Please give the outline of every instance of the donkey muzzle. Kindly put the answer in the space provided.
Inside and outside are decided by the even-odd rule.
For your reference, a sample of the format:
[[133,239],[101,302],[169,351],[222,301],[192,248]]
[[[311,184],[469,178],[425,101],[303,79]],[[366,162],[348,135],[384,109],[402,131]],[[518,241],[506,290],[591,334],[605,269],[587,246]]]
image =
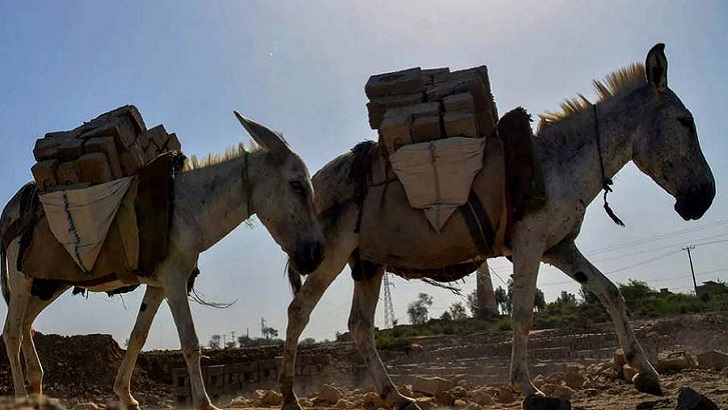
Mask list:
[[715,196],[716,191],[714,183],[705,183],[696,188],[691,190],[684,194],[678,195],[674,208],[677,213],[685,220],[695,220],[700,218],[710,207]]
[[316,240],[300,241],[298,242],[292,255],[290,255],[290,260],[295,270],[301,274],[306,275],[316,270],[324,258],[325,250],[325,245],[323,240],[317,239]]

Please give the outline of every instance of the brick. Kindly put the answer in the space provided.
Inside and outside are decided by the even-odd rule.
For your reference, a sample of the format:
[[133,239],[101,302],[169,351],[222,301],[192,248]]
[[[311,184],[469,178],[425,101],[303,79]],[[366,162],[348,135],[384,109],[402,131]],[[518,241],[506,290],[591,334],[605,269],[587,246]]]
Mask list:
[[422,69],[423,83],[427,86],[434,84],[434,76],[439,75],[450,73],[449,68],[445,67],[444,68]]
[[444,115],[444,121],[445,133],[447,137],[479,137],[478,129],[475,114],[462,112],[449,112]]
[[173,133],[169,135],[169,139],[165,147],[164,148],[163,152],[177,151],[181,151],[181,144],[177,137],[175,133]]
[[137,135],[137,143],[142,147],[140,148],[146,149],[150,143],[149,136],[147,132],[144,132]]
[[109,163],[105,154],[101,152],[96,152],[83,155],[79,159],[75,161],[79,172],[79,182],[87,182],[93,185],[112,181],[114,178]]
[[30,168],[37,186],[41,192],[44,192],[50,188],[58,184],[55,174],[59,161],[54,159],[39,162],[35,164]]
[[73,134],[64,132],[65,133],[49,133],[43,138],[36,140],[33,152],[36,161],[41,161],[56,158],[57,154],[57,148],[66,141],[74,139]]
[[126,177],[134,174],[145,164],[145,153],[140,147],[136,145],[132,145],[125,150],[120,153],[119,157],[123,173]]
[[449,82],[440,83],[427,88],[426,92],[428,101],[439,101],[450,95],[462,93],[469,93],[473,96],[479,129],[481,135],[486,136],[494,135],[497,113],[492,95],[486,88],[482,80],[478,77],[471,77]]
[[83,154],[83,150],[82,146],[84,141],[79,138],[72,138],[68,139],[64,139],[62,143],[57,147],[56,156],[59,160],[64,161],[71,161],[76,159]]
[[371,99],[371,101],[367,103],[367,108],[369,116],[369,121],[371,129],[377,129],[380,125],[388,108],[399,107],[418,104],[424,102],[424,93],[420,92],[416,93],[400,95],[380,97]]
[[81,135],[81,138],[87,139],[99,136],[112,136],[120,149],[129,146],[136,141],[136,133],[131,122],[128,118],[120,118],[113,118],[113,122],[103,125],[99,124],[100,126],[96,128],[88,130]]
[[441,124],[441,119],[439,115],[434,115],[432,116],[427,116],[418,118],[413,121],[411,128],[412,139],[414,143],[425,142],[442,138],[443,136]]
[[159,148],[165,147],[167,142],[169,138],[167,133],[163,125],[159,125],[155,127],[146,131],[147,138],[152,142]]
[[145,164],[150,162],[154,159],[160,154],[162,150],[158,148],[154,142],[151,142],[148,146],[144,151]]
[[369,98],[384,97],[382,96],[393,95],[415,93],[423,91],[424,87],[421,68],[418,67],[410,69],[394,72],[380,74],[371,76],[365,86],[365,93]]
[[470,93],[458,93],[460,94],[455,94],[444,97],[442,101],[446,112],[459,111],[469,113],[475,112],[475,105],[473,97]]
[[83,146],[83,150],[84,154],[97,153],[102,153],[106,156],[110,170],[114,179],[123,177],[124,175],[121,165],[118,152],[113,137],[108,136],[106,137],[96,137],[88,139]]
[[384,119],[379,129],[380,141],[385,147],[386,153],[388,155],[393,153],[401,146],[412,143],[412,139],[410,131],[410,117],[406,116],[390,116]]
[[427,102],[424,103],[400,107],[389,108],[386,112],[384,117],[386,118],[390,116],[410,116],[414,119],[428,116],[439,115],[440,111],[440,102]]
[[60,162],[56,169],[56,178],[59,186],[66,187],[75,185],[81,182],[79,171],[77,166],[76,161],[67,161],[65,162]]

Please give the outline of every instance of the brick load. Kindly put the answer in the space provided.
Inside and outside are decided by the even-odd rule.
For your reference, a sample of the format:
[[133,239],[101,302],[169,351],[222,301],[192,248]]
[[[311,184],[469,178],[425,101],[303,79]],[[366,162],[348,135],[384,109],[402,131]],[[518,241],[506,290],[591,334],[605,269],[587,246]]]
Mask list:
[[369,100],[367,104],[370,128],[378,130],[380,142],[388,155],[404,145],[456,136],[473,138],[495,136],[498,116],[491,90],[486,65],[452,72],[448,68],[422,69],[418,67],[396,72],[374,75],[370,77],[365,87],[365,92]]
[[133,105],[127,105],[103,114],[92,120],[70,131],[52,132],[37,140],[33,151],[36,162],[31,169],[40,193],[46,193],[65,189],[84,188],[134,174],[143,166],[162,153],[182,149],[175,134],[168,134],[162,125],[147,129],[140,113]]

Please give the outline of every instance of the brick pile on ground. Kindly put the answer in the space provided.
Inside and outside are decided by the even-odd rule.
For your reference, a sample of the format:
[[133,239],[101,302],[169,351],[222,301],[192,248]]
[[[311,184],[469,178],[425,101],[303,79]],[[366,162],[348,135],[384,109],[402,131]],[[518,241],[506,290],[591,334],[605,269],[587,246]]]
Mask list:
[[365,92],[369,100],[367,107],[371,129],[378,130],[380,143],[385,149],[387,154],[393,153],[401,146],[413,143],[426,142],[448,137],[486,137],[495,135],[498,116],[491,90],[486,65],[473,68],[450,72],[449,68],[423,69],[418,67],[400,71],[375,75],[370,77],[365,87]]
[[147,129],[140,113],[133,105],[127,105],[106,113],[72,130],[47,133],[43,138],[37,140],[33,152],[37,163],[30,168],[41,194],[64,189],[82,188],[92,186],[135,174],[139,169],[162,153],[182,149],[175,134],[168,134],[162,125]]

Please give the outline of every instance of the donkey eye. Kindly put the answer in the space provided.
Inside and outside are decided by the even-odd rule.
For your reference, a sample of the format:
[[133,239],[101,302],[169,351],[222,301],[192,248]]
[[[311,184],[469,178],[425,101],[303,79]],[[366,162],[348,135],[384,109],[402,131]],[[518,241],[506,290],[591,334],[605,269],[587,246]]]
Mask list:
[[677,118],[681,125],[682,125],[688,128],[692,128],[694,125],[694,120],[692,117],[688,116],[684,117]]
[[291,181],[290,183],[291,187],[295,193],[304,197],[308,196],[307,195],[307,192],[303,184],[299,181]]

